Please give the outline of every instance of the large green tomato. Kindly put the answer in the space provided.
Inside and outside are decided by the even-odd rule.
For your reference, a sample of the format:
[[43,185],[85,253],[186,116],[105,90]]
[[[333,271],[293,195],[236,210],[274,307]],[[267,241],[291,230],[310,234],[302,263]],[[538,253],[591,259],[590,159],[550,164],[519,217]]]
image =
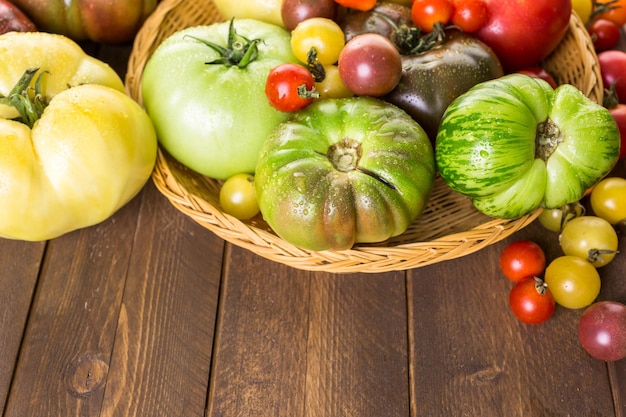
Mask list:
[[150,119],[140,106],[125,93],[122,81],[112,68],[84,53],[76,43],[63,36],[37,32],[21,33],[13,32],[0,36],[0,162],[0,237],[34,241],[50,239],[79,228],[90,226],[107,218],[139,192],[150,176],[156,159],[157,139]]
[[469,197],[478,210],[492,217],[505,218],[518,218],[540,207],[550,209],[559,208],[582,199],[584,192],[611,171],[618,159],[620,140],[617,125],[608,110],[592,101],[571,85],[560,85],[555,91],[543,80],[519,74],[513,74],[477,85],[452,103],[444,115],[436,140],[435,150],[437,165],[443,179],[454,190]]
[[[143,104],[154,122],[160,143],[175,159],[201,174],[218,179],[226,179],[237,173],[253,173],[261,146],[274,127],[289,116],[270,106],[265,94],[265,81],[270,70],[281,63],[298,61],[291,51],[289,33],[280,27],[256,20],[244,19],[184,29],[173,34],[158,47],[147,63],[142,76]],[[224,49],[223,54],[214,49],[215,45]]]
[[265,144],[258,162],[255,181],[259,206],[265,220],[280,237],[297,246],[311,250],[348,249],[356,243],[379,242],[403,233],[422,211],[433,187],[435,169],[432,145],[423,129],[406,113],[393,105],[373,98],[359,97],[355,98],[318,100],[276,128]]

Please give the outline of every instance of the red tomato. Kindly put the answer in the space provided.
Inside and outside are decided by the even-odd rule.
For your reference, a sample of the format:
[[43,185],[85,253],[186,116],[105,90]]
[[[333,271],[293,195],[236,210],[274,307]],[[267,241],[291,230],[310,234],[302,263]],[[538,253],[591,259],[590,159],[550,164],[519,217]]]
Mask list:
[[550,84],[552,88],[556,88],[557,84],[555,80],[551,74],[544,69],[540,67],[531,67],[523,69],[516,72],[533,77],[540,78],[546,81]]
[[525,278],[541,275],[545,269],[546,259],[543,249],[537,243],[527,240],[519,240],[511,243],[502,251],[499,261],[500,269],[507,278],[513,282],[517,282]]
[[613,83],[620,103],[626,103],[626,52],[618,50],[609,50],[598,53],[598,57],[603,83],[605,88],[609,88]]
[[596,0],[596,11],[604,5],[608,6],[608,10],[604,12],[600,13],[595,16],[596,19],[605,19],[609,20],[613,22],[619,27],[620,27],[626,24],[626,0]]
[[509,304],[511,309],[518,319],[527,324],[540,324],[548,320],[552,315],[555,309],[555,301],[550,290],[540,278],[534,277],[521,280],[512,287],[509,297]]
[[450,0],[414,0],[412,7],[412,18],[415,25],[426,32],[432,32],[434,28],[435,24],[439,23],[445,26],[450,22],[454,11],[454,6]]
[[271,70],[266,80],[265,93],[271,105],[279,111],[288,112],[292,112],[308,106],[316,95],[314,91],[315,83],[312,75],[309,70],[301,65],[295,64],[281,64]]
[[483,0],[454,0],[454,12],[451,19],[451,23],[459,27],[466,33],[474,33],[487,23],[488,16],[487,7]]
[[619,41],[620,35],[620,28],[612,21],[605,19],[595,19],[587,28],[587,29],[592,39],[595,50],[599,52],[611,49],[615,47]]
[[571,16],[572,4],[571,0],[484,0],[487,6],[489,18],[486,24],[475,33],[476,37],[491,47],[499,58],[506,72],[514,72],[520,69],[535,66],[554,50],[561,41],[567,30]]

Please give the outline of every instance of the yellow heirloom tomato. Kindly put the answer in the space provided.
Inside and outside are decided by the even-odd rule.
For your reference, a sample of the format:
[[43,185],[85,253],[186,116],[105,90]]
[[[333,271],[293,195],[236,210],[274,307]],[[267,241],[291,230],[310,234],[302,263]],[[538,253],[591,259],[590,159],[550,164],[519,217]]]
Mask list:
[[80,228],[90,226],[105,220],[138,193],[150,176],[156,157],[156,135],[150,119],[141,107],[126,94],[121,79],[108,65],[85,54],[79,46],[67,37],[39,32],[23,33],[13,32],[0,36],[0,158],[0,237],[33,241],[50,239]]

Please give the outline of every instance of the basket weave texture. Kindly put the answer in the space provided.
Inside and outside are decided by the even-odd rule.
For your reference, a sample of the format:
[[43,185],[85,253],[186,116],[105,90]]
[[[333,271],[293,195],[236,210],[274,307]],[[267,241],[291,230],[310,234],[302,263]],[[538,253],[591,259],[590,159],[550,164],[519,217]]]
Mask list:
[[[530,224],[539,215],[539,210],[516,220],[493,219],[478,212],[468,199],[453,191],[438,177],[427,206],[421,216],[401,235],[377,244],[357,245],[348,250],[309,251],[296,247],[276,236],[260,216],[248,221],[241,221],[220,211],[219,196],[221,182],[198,174],[177,162],[163,150],[159,151],[152,179],[159,191],[179,210],[223,239],[271,260],[304,270],[344,273],[361,272],[374,273],[415,268],[467,255],[503,239]],[[128,94],[141,104],[141,77],[144,66],[156,47],[171,34],[186,27],[208,24],[224,20],[211,0],[163,0],[138,33],[129,60],[126,82]],[[602,103],[603,91],[597,59],[590,39],[580,19],[573,13],[567,34],[559,46],[542,65],[553,74],[557,82],[573,84],[594,101]]]

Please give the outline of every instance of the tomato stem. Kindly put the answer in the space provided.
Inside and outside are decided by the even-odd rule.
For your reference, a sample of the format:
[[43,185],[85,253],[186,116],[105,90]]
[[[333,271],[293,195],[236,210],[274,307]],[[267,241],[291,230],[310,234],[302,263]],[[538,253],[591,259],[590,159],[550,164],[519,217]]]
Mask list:
[[334,144],[328,149],[327,156],[328,158],[336,169],[342,172],[348,172],[357,169],[362,152],[360,143],[353,139],[347,137],[342,140]]
[[36,78],[34,87],[31,87],[31,83],[40,68],[32,68],[26,70],[20,79],[10,92],[6,97],[0,95],[0,103],[17,109],[17,116],[14,120],[21,122],[32,128],[36,121],[40,119],[47,105],[41,92],[42,88],[41,83],[44,72],[40,73]]
[[235,66],[239,68],[245,68],[258,57],[258,44],[262,40],[256,39],[251,40],[237,33],[234,24],[234,18],[230,20],[227,46],[225,47],[204,39],[199,38],[189,35],[186,36],[202,43],[212,49],[220,55],[212,61],[206,62],[207,65],[224,65],[228,67]]
[[537,125],[536,133],[535,148],[535,157],[547,161],[552,154],[563,140],[560,129],[558,127],[549,117],[547,120]]
[[538,277],[534,277],[535,283],[535,288],[537,292],[541,295],[543,295],[546,293],[548,286],[545,282],[545,281]]

